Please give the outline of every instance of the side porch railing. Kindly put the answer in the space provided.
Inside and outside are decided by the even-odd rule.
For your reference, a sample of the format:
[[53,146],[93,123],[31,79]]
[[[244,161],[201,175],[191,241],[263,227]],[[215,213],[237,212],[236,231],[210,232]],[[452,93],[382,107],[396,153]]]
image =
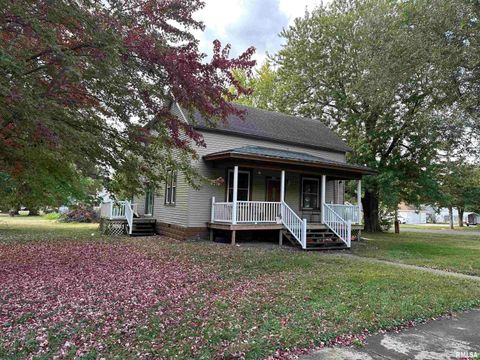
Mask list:
[[132,204],[129,200],[121,201],[114,201],[110,200],[110,201],[103,202],[100,206],[100,214],[101,218],[112,220],[126,220],[128,225],[128,231],[131,235],[133,228],[133,222],[134,214],[137,213],[137,204]]
[[361,214],[360,206],[348,204],[325,204],[332,210],[337,214],[344,220],[347,221],[351,221],[352,224],[360,224]]

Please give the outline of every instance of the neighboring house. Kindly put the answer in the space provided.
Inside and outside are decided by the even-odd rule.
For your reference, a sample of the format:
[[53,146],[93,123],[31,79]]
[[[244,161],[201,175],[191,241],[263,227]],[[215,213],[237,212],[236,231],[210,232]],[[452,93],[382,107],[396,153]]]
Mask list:
[[[191,188],[180,173],[170,174],[169,179],[160,194],[150,189],[145,196],[134,197],[132,206],[128,201],[116,207],[112,203],[102,210],[103,217],[113,219],[112,212],[118,211],[118,219],[127,218],[125,229],[133,235],[141,219],[130,218],[134,212],[143,219],[155,220],[157,233],[180,239],[185,239],[210,235],[211,240],[219,236],[227,237],[233,244],[239,235],[260,231],[277,231],[280,243],[285,238],[299,245],[304,249],[325,246],[349,247],[353,231],[362,229],[360,204],[361,176],[374,173],[371,169],[346,163],[346,154],[351,150],[338,136],[319,121],[241,106],[246,112],[243,119],[233,115],[215,128],[209,127],[206,121],[197,113],[193,120],[187,118],[185,113],[176,103],[172,103],[171,111],[183,121],[190,122],[203,136],[207,146],[196,148],[200,159],[193,163],[201,174],[211,179],[223,179],[222,185],[205,185],[198,190]],[[357,205],[344,204],[345,180],[358,180],[357,195]]]
[[398,216],[404,219],[406,224],[427,224],[427,212],[422,206],[418,207],[417,206],[409,205],[403,202],[398,205]]
[[[448,208],[441,208],[435,209],[431,207],[427,207],[427,211],[430,219],[435,223],[449,223],[450,219],[450,214]],[[480,220],[478,214],[471,212],[464,212],[463,216],[463,220],[465,224],[475,224],[480,223]],[[453,224],[458,224],[459,217],[459,213],[457,209],[453,207],[452,211],[453,219]]]

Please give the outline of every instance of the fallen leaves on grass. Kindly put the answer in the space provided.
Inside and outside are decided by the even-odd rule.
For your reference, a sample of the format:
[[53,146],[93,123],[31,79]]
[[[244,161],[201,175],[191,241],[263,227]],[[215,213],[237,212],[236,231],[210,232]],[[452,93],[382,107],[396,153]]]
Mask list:
[[[251,293],[256,293],[255,299],[264,293],[263,304],[273,300],[267,289],[268,280],[254,281],[247,279],[233,283],[229,283],[207,266],[194,264],[181,257],[169,257],[168,253],[153,258],[129,244],[99,243],[33,243],[18,245],[8,244],[0,245],[0,318],[0,355],[21,354],[30,357],[41,355],[56,357],[78,357],[87,355],[118,354],[142,358],[165,356],[190,357],[199,355],[209,341],[208,335],[217,336],[233,331],[239,332],[232,338],[227,338],[209,347],[215,349],[214,357],[223,357],[226,352],[233,356],[242,357],[241,352],[233,352],[249,333],[240,329],[243,315],[235,312]],[[225,315],[227,308],[230,315]]]
[[166,328],[179,321],[193,301],[199,285],[207,280],[210,275],[197,266],[180,264],[176,261],[162,262],[154,261],[130,247],[121,245],[84,244],[80,245],[60,244],[31,244],[22,246],[6,245],[0,247],[0,284],[0,331],[3,335],[3,348],[19,352],[26,351],[31,355],[45,354],[52,350],[48,335],[55,331],[57,338],[61,333],[61,343],[57,355],[63,356],[74,351],[75,357],[94,351],[99,353],[117,339],[128,349],[134,341],[137,328],[146,322],[149,313],[155,306],[162,324]]

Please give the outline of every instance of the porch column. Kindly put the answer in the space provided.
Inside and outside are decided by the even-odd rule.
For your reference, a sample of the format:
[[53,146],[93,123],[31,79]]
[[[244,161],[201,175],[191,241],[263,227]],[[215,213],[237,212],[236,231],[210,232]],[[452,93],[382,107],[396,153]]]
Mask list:
[[359,225],[361,222],[361,206],[362,208],[361,199],[362,189],[361,184],[361,180],[359,179],[357,183],[357,202],[358,220]]
[[[233,182],[233,186],[232,213],[232,224],[237,224],[237,203],[238,183],[238,166],[234,166]],[[233,239],[235,238],[233,234]]]
[[322,175],[321,182],[321,207],[320,205],[321,211],[321,223],[325,223],[324,210],[324,205],[326,201],[326,175]]
[[280,197],[280,202],[282,202],[283,204],[285,197],[285,172],[283,169],[281,172],[281,180]]

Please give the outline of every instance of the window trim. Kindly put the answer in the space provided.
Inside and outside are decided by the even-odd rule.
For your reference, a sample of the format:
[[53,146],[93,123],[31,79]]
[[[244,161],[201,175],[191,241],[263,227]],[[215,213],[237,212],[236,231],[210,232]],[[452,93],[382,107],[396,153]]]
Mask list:
[[[251,201],[251,172],[248,170],[238,170],[239,175],[240,174],[247,174],[248,176],[247,200],[245,201]],[[230,202],[229,196],[230,184],[230,173],[232,173],[232,179],[233,181],[233,177],[234,169],[228,169],[227,173],[227,177],[226,198],[226,202]],[[232,193],[233,191],[233,183],[232,185]],[[230,200],[233,201],[233,200],[234,199]]]
[[[300,206],[302,210],[308,210],[313,211],[318,210],[321,208],[320,199],[321,185],[320,180],[319,178],[311,177],[302,177],[301,179]],[[308,208],[304,207],[304,180],[315,181],[317,184],[317,207],[315,208]]]
[[[167,171],[167,176],[165,184],[165,189],[164,204],[170,206],[175,206],[176,204],[176,197],[177,193],[178,181],[177,171],[171,170]],[[169,192],[170,189],[170,194]]]

